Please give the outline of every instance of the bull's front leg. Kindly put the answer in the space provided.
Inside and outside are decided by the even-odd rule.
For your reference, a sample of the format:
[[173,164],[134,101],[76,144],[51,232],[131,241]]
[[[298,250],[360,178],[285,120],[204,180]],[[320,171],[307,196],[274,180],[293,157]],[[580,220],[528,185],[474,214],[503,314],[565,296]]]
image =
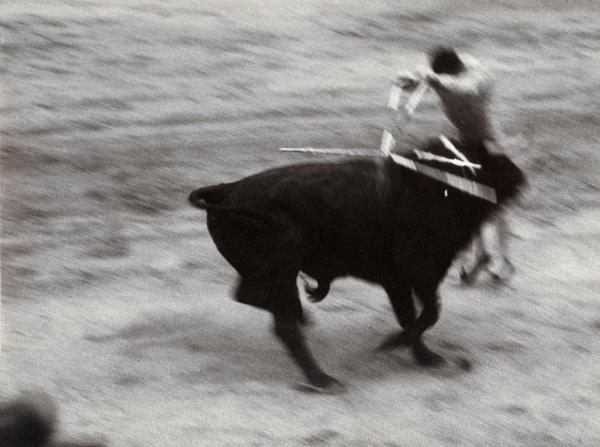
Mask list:
[[425,366],[439,366],[446,363],[443,357],[429,349],[422,340],[422,334],[436,323],[439,318],[441,305],[437,292],[437,288],[431,285],[415,286],[415,291],[423,305],[423,310],[413,325],[406,330],[407,343],[411,346],[416,359],[419,364]]
[[317,391],[333,393],[340,391],[344,388],[341,383],[323,371],[316,362],[309,350],[305,341],[304,336],[296,319],[274,314],[275,320],[275,333],[284,344],[295,361],[302,370],[309,382],[308,388]]
[[410,285],[397,283],[392,286],[385,286],[395,314],[403,330],[386,338],[378,349],[389,350],[403,346],[411,347],[418,363],[424,366],[438,366],[445,363],[444,358],[430,350],[424,343],[422,339],[422,334],[437,322],[440,312],[440,303],[435,287],[427,285],[415,288],[415,292],[423,305],[423,310],[417,319],[416,312]]
[[408,346],[408,343],[406,330],[415,324],[416,318],[416,312],[414,302],[412,296],[410,284],[403,282],[398,282],[397,280],[383,287],[387,293],[395,315],[398,322],[404,330],[393,334],[385,338],[383,342],[379,345],[379,350],[390,350],[402,346]]

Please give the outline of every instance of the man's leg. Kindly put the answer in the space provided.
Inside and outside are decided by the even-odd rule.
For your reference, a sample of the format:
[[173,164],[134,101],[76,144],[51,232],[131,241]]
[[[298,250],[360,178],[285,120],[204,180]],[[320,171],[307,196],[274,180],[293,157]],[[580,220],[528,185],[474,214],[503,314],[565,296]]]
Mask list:
[[489,259],[487,254],[484,249],[481,232],[480,232],[474,236],[468,251],[469,251],[468,260],[461,268],[460,275],[461,282],[465,285],[469,285],[473,283],[481,269],[485,266]]
[[484,252],[488,254],[489,260],[486,269],[497,282],[504,282],[508,280],[514,272],[514,267],[508,258],[507,245],[507,229],[506,222],[503,216],[499,214],[492,220],[484,223],[481,229],[481,240]]

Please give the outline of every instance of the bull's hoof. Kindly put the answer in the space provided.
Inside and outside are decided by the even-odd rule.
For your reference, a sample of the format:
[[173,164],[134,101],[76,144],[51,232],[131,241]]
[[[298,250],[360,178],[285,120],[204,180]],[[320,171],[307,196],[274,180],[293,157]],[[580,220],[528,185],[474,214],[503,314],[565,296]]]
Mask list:
[[323,300],[324,299],[317,296],[309,294],[308,299],[311,303],[317,303]]
[[395,349],[395,348],[408,345],[408,341],[407,336],[405,331],[401,331],[403,332],[393,334],[385,339],[378,347],[378,351],[387,351]]
[[345,391],[345,386],[340,382],[336,379],[324,373],[319,375],[311,378],[309,383],[300,383],[297,388],[301,391],[306,392],[326,394],[338,394]]
[[421,343],[417,343],[413,348],[414,355],[418,364],[425,367],[441,367],[447,364],[447,361],[440,355],[428,349],[425,345]]
[[308,296],[308,300],[313,303],[321,302],[328,294],[330,290],[331,280],[317,279],[317,286],[311,286],[306,276],[302,273],[300,273],[300,277],[304,284],[304,289]]
[[325,298],[326,294],[323,294],[319,287],[312,287],[308,285],[305,285],[305,290],[308,295],[308,300],[313,303],[317,303],[321,301]]
[[308,294],[308,298],[310,302],[315,303],[322,301],[328,294],[330,290],[330,282],[319,282],[317,287],[313,287],[306,283],[304,288],[307,294]]

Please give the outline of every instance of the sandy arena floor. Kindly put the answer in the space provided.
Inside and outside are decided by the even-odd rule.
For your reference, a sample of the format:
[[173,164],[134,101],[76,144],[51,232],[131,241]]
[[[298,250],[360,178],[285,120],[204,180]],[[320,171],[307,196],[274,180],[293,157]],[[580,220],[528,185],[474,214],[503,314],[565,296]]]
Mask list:
[[[0,134],[2,149],[2,277],[0,399],[22,390],[40,389],[53,395],[60,407],[62,432],[69,438],[103,440],[111,446],[581,446],[600,446],[600,196],[600,130],[600,2],[554,1],[535,2],[433,1],[250,1],[68,0],[48,2],[5,0],[0,3]],[[324,303],[305,305],[315,324],[308,329],[309,342],[324,368],[348,385],[345,394],[330,396],[301,393],[293,387],[302,377],[271,333],[269,315],[231,301],[234,272],[219,255],[207,233],[204,213],[187,206],[187,193],[196,187],[235,179],[266,168],[310,158],[276,152],[280,146],[378,147],[382,127],[392,119],[385,107],[390,80],[397,70],[424,62],[423,51],[438,43],[450,43],[479,57],[496,72],[497,85],[494,113],[506,148],[529,176],[530,186],[519,205],[510,211],[513,259],[518,271],[510,288],[493,289],[485,280],[472,289],[459,288],[454,267],[442,288],[443,310],[439,323],[426,335],[431,346],[450,359],[468,358],[472,370],[449,367],[431,371],[417,367],[408,352],[375,353],[375,346],[397,326],[382,290],[356,281],[339,280]],[[449,131],[431,94],[406,132],[417,138]]]

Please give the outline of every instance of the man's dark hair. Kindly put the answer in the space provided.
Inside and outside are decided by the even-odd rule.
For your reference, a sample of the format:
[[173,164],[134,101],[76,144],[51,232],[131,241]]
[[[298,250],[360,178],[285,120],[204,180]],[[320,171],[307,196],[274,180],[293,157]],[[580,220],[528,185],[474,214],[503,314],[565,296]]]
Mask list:
[[464,65],[454,49],[447,47],[437,47],[430,51],[430,61],[432,70],[438,74],[449,74],[454,75],[459,73],[464,70]]

